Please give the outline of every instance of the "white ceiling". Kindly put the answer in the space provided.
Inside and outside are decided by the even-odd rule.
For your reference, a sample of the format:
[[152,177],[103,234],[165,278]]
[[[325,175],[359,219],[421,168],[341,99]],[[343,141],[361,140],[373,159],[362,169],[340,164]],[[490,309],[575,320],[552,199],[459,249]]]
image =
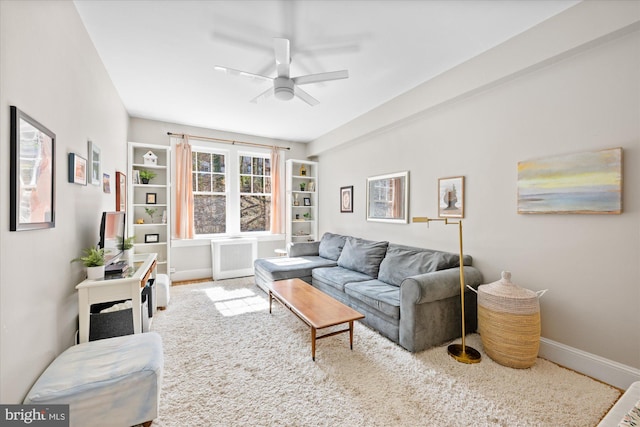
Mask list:
[[[499,44],[577,3],[573,0],[507,0],[437,1],[433,0],[277,1],[101,1],[76,0],[75,5],[130,116],[280,139],[305,142],[311,141],[449,69]],[[303,86],[305,90],[321,103],[312,108],[300,100],[281,101],[273,97],[258,104],[248,102],[269,87],[269,83],[229,75],[214,70],[214,64],[274,76],[273,36],[291,39],[291,76],[349,69],[349,79]]]

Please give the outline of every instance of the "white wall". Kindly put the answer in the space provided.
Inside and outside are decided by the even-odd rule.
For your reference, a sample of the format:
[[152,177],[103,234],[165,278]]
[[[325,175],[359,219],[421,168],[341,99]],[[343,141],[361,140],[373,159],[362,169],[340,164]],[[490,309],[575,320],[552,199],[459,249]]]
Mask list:
[[[0,403],[20,403],[39,375],[57,355],[74,342],[77,325],[77,294],[74,287],[84,278],[83,267],[78,263],[70,264],[70,260],[81,254],[81,248],[97,244],[101,210],[115,210],[115,193],[104,194],[101,187],[76,185],[67,182],[67,156],[71,151],[87,158],[87,140],[91,138],[102,150],[103,171],[111,175],[113,189],[115,169],[124,171],[126,167],[126,143],[128,116],[89,38],[72,2],[64,1],[0,1],[0,141],[2,149],[0,183],[0,309]],[[9,232],[9,105],[15,105],[55,133],[57,137],[55,149],[55,185],[56,223],[53,229],[16,232]]]
[[[129,141],[152,144],[169,145],[170,139],[167,132],[188,134],[212,138],[216,138],[287,147],[292,148],[281,152],[285,159],[306,159],[306,146],[300,143],[227,132],[139,118],[131,118],[129,128]],[[171,274],[172,280],[190,280],[211,277],[212,273],[212,261],[210,240],[196,242],[189,242],[173,241],[171,249],[171,267],[176,270]],[[284,235],[276,238],[269,236],[265,238],[259,238],[258,247],[258,257],[268,257],[275,256],[274,250],[285,247]],[[284,184],[282,192],[284,198]],[[197,141],[199,145],[202,141]],[[192,140],[192,144],[196,142]]]
[[[320,230],[457,252],[457,230],[439,223],[398,225],[366,222],[366,178],[375,175],[410,170],[410,216],[437,216],[437,178],[465,175],[465,201],[464,238],[465,252],[474,256],[474,264],[483,272],[486,284],[499,279],[501,270],[511,270],[514,283],[533,290],[550,289],[541,300],[542,336],[563,344],[635,368],[640,368],[640,318],[638,312],[640,292],[640,39],[640,2],[584,2],[531,30],[334,131],[309,144],[309,155],[317,155],[320,163]],[[612,147],[624,147],[623,215],[517,215],[517,165],[519,161]],[[354,184],[354,213],[339,213],[339,187]]]

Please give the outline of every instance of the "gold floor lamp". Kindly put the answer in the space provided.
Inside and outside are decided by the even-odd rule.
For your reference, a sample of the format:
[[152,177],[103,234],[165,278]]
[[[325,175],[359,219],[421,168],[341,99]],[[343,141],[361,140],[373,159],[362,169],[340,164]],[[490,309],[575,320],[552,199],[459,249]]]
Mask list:
[[413,217],[412,222],[417,223],[428,223],[432,221],[442,221],[447,225],[458,225],[459,235],[459,249],[460,283],[461,314],[462,324],[462,339],[461,344],[452,344],[448,346],[448,352],[456,361],[469,364],[481,362],[481,354],[473,348],[465,345],[465,284],[464,273],[463,250],[462,227],[462,220],[455,221],[451,221],[447,218],[437,219],[425,217]]

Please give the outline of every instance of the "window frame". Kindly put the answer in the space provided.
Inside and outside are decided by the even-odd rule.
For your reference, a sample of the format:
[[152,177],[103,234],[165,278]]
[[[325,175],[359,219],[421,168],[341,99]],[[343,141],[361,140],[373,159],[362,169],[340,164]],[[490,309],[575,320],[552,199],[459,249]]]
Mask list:
[[[255,157],[270,158],[271,149],[251,148],[247,150],[247,147],[233,146],[229,147],[227,144],[205,143],[198,143],[200,142],[192,138],[191,142],[192,148],[192,152],[202,152],[225,155],[225,182],[226,186],[225,190],[226,200],[225,212],[226,216],[226,233],[218,233],[196,234],[194,230],[194,239],[216,239],[237,236],[268,236],[272,235],[271,230],[265,231],[241,231],[240,208],[241,210],[241,194],[250,194],[273,195],[273,183],[271,183],[271,193],[240,193],[241,186],[239,161],[241,156],[248,156]],[[208,194],[223,194],[221,193],[205,193]],[[273,163],[270,168],[274,168]],[[194,219],[194,227],[195,229],[195,217]]]

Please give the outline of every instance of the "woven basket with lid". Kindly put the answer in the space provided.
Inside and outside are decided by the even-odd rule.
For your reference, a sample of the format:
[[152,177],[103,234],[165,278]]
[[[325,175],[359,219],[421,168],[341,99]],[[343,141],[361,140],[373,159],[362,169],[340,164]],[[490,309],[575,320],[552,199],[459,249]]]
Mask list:
[[542,293],[535,292],[516,285],[511,282],[511,273],[504,271],[499,281],[478,287],[478,326],[485,352],[494,360],[502,365],[514,368],[527,368],[534,365],[538,354],[540,337],[540,314],[539,297]]

